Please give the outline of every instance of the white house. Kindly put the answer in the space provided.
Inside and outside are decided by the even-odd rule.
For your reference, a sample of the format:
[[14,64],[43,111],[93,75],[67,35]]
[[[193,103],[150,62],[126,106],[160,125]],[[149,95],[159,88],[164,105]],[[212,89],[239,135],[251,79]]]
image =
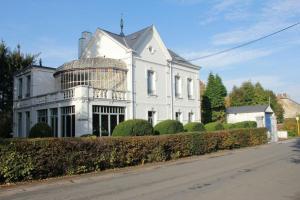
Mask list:
[[200,67],[190,63],[166,47],[155,27],[152,25],[134,33],[125,36],[122,32],[117,34],[98,28],[94,33],[84,32],[79,40],[78,59],[66,63],[56,69],[39,66],[32,66],[17,73],[14,78],[14,119],[13,128],[15,137],[27,137],[31,127],[38,122],[46,122],[52,127],[54,136],[61,137],[72,137],[90,133],[95,133],[101,136],[107,136],[111,134],[115,126],[122,121],[135,118],[146,119],[154,125],[159,122],[166,119],[176,119],[184,123],[191,121],[201,121],[199,91],[199,73]]
[[270,132],[274,132],[277,130],[276,125],[276,117],[272,109],[269,105],[255,105],[253,106],[248,106],[230,107],[226,109],[227,121],[227,123],[234,123],[246,121],[253,121],[257,122],[257,126],[260,127],[266,127],[269,131]]

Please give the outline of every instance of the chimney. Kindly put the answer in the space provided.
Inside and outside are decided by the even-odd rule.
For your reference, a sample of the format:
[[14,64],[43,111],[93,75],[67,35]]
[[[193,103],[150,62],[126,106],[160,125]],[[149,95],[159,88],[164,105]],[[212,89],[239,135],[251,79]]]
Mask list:
[[78,47],[78,59],[80,59],[84,51],[87,46],[88,43],[92,37],[92,33],[87,31],[83,31],[85,32],[82,32],[81,37],[79,40]]

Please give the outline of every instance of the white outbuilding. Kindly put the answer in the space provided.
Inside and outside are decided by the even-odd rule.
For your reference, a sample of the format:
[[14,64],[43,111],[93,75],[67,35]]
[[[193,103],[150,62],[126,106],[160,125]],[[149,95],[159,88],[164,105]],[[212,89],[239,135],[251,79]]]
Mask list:
[[277,122],[276,121],[276,117],[273,110],[272,109],[269,105],[255,105],[251,106],[247,106],[229,107],[226,110],[227,123],[234,123],[246,121],[256,121],[258,127],[266,127],[271,133],[276,132],[277,128],[276,127]]

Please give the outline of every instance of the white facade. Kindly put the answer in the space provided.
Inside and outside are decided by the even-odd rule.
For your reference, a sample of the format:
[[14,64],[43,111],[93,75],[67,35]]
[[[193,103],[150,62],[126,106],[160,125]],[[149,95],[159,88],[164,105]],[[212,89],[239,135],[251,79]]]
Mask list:
[[[200,68],[188,62],[170,50],[166,48],[155,27],[151,26],[127,36],[121,36],[98,28],[95,33],[84,32],[79,41],[79,61],[72,61],[56,69],[34,66],[24,70],[16,75],[14,81],[15,85],[14,102],[14,137],[26,137],[30,128],[39,121],[44,120],[43,116],[46,112],[47,123],[55,129],[54,136],[79,136],[83,134],[90,134],[96,131],[98,135],[110,135],[115,125],[124,120],[137,118],[149,120],[153,125],[165,119],[178,119],[184,124],[190,121],[201,121],[200,108],[199,72]],[[98,76],[104,77],[105,82],[78,81],[81,74],[84,78],[91,79]],[[123,89],[116,89],[120,84],[124,84]],[[28,86],[31,94],[26,95]],[[98,69],[102,75],[95,75]],[[68,81],[63,88],[62,87],[64,81]],[[25,83],[30,79],[30,84]],[[107,67],[105,63],[110,63]],[[83,70],[91,70],[86,72]],[[78,79],[76,74],[78,71]]]

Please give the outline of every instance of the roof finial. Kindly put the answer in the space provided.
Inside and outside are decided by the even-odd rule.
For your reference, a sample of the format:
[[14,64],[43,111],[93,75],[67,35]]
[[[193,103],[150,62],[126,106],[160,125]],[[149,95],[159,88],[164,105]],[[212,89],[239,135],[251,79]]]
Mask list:
[[123,17],[123,12],[121,15],[120,26],[121,30],[120,34],[121,36],[125,36],[123,30],[124,26]]

